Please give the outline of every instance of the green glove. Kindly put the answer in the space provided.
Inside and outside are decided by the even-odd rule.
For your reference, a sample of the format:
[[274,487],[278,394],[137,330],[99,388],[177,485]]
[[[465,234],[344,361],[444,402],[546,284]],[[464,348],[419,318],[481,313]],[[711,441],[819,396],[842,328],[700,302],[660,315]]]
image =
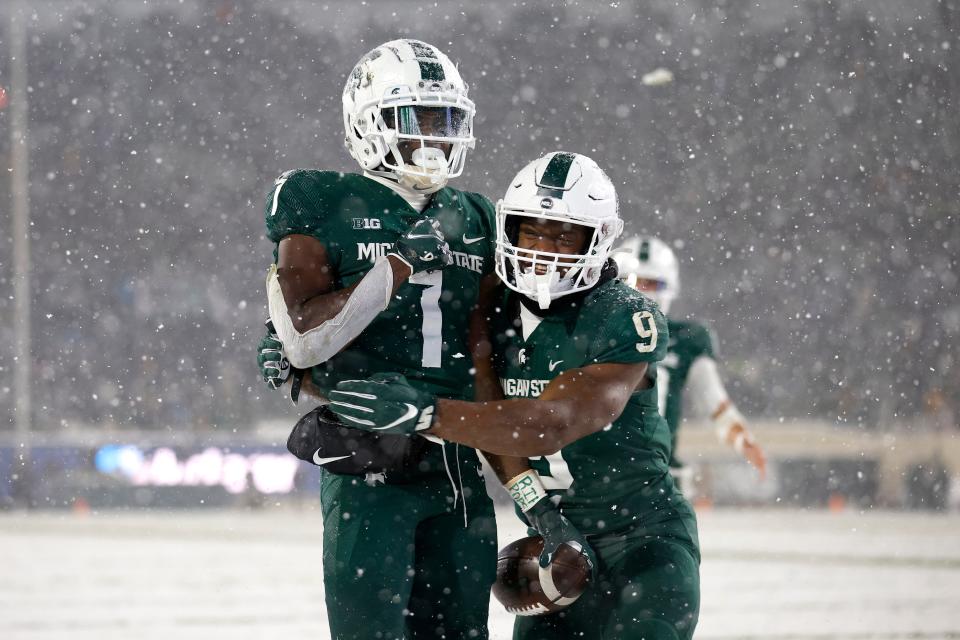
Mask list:
[[544,540],[544,547],[539,559],[540,568],[546,568],[552,561],[561,544],[565,544],[575,549],[585,556],[590,568],[592,577],[596,579],[596,570],[597,562],[595,553],[583,534],[561,512],[549,497],[545,497],[524,513],[530,524]]
[[330,403],[329,408],[349,426],[379,433],[410,434],[427,429],[432,425],[436,398],[431,394],[419,391],[410,386],[404,376],[394,373],[381,373],[373,376],[368,380],[349,380],[340,382],[329,394]]
[[267,332],[261,340],[258,346],[257,360],[262,379],[273,389],[279,389],[290,376],[292,368],[283,351],[283,345],[278,338],[272,323],[269,319],[266,323]]
[[411,268],[411,275],[427,271],[439,270],[453,263],[453,256],[440,228],[440,222],[434,218],[425,218],[414,223],[401,237],[397,239],[393,247],[388,253],[397,257]]
[[279,389],[292,374],[293,380],[290,390],[290,396],[293,403],[297,402],[305,370],[292,367],[285,355],[283,345],[277,335],[272,321],[268,319],[265,323],[267,332],[258,345],[258,352],[257,359],[262,379],[273,389]]

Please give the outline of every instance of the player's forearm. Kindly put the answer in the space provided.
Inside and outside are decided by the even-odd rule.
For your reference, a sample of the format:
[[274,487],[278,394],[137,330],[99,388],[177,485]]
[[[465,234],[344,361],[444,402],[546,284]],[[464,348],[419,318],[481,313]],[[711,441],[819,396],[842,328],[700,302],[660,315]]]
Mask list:
[[505,484],[513,478],[530,469],[529,460],[524,457],[505,456],[486,452],[481,452],[489,465],[501,483]]
[[535,399],[517,399],[474,403],[446,399],[438,401],[431,433],[449,441],[457,442],[485,451],[506,456],[525,457],[548,455],[558,451],[567,444],[582,436],[574,431],[578,425],[574,403],[567,401],[547,401]]
[[[362,283],[363,279],[346,288],[326,293],[298,297],[296,293],[290,293],[293,288],[285,284],[295,277],[291,274],[285,274],[283,268],[278,268],[278,276],[287,306],[287,311],[297,332],[304,333],[335,318],[347,304],[356,288]],[[394,256],[387,256],[391,268],[392,294],[407,280],[410,274],[410,267]]]
[[[331,304],[330,308],[340,307],[337,314],[330,316],[329,309],[320,313],[327,319],[304,331],[299,330],[294,323],[295,312],[290,312],[277,275],[271,271],[266,282],[270,316],[288,359],[293,366],[299,368],[308,368],[329,360],[352,342],[373,320],[376,316],[387,308],[397,286],[397,272],[388,258],[380,258],[363,278],[351,288],[329,294],[338,304]],[[300,327],[304,326],[302,317]]]

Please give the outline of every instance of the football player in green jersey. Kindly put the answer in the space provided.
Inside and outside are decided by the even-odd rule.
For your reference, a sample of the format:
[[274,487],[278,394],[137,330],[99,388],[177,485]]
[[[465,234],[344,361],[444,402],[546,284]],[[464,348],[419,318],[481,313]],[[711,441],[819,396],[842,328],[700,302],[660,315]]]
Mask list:
[[[766,456],[746,427],[746,421],[728,395],[719,375],[711,332],[703,325],[693,321],[668,318],[670,338],[666,356],[660,364],[661,379],[659,406],[671,430],[671,468],[684,485],[692,480],[690,471],[676,456],[677,435],[682,421],[682,407],[685,389],[697,412],[710,417],[720,441],[731,446],[758,470],[761,479],[766,475]],[[656,301],[665,315],[679,291],[679,265],[675,254],[667,244],[655,237],[635,236],[623,242],[612,254],[618,265],[619,277],[630,286]]]
[[[467,150],[473,146],[473,106],[457,68],[436,47],[414,40],[395,40],[378,47],[359,60],[342,92],[346,147],[362,167],[362,174],[312,170],[287,171],[277,179],[266,198],[266,234],[275,245],[274,262],[266,280],[273,335],[261,342],[260,360],[277,387],[284,379],[283,352],[295,368],[310,370],[304,388],[322,399],[341,380],[363,378],[384,371],[401,371],[415,389],[443,398],[474,398],[468,330],[483,276],[493,273],[494,209],[484,196],[448,188],[448,180],[461,174]],[[476,451],[436,440],[398,471],[368,473],[330,472],[333,464],[350,466],[356,453],[331,457],[318,448],[311,459],[322,468],[323,576],[332,638],[487,638],[488,593],[495,573],[496,535],[492,504],[487,496]],[[322,422],[324,438],[338,438],[336,430]]]
[[[699,611],[699,552],[695,514],[669,474],[670,432],[657,407],[657,366],[666,353],[668,326],[656,304],[616,279],[616,265],[607,257],[622,226],[614,186],[594,161],[581,155],[556,151],[530,164],[517,175],[497,209],[497,272],[505,286],[489,314],[491,360],[476,359],[478,379],[498,379],[506,399],[484,402],[441,399],[410,384],[402,375],[382,374],[367,380],[342,381],[330,394],[332,410],[348,423],[382,433],[426,433],[495,453],[528,457],[535,471],[521,472],[509,486],[520,510],[529,516],[545,501],[557,504],[562,515],[585,536],[598,560],[593,584],[576,602],[558,613],[517,618],[514,639],[599,638],[690,639]],[[536,516],[529,521],[540,531]]]

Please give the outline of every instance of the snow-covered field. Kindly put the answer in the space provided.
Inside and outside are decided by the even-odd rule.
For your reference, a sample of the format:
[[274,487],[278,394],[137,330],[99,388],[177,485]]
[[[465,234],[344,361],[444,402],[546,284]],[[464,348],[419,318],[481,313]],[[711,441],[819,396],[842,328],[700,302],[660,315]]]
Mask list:
[[[320,518],[317,510],[284,508],[253,511],[74,514],[70,513],[0,514],[0,639],[174,638],[327,638],[320,571]],[[881,513],[717,510],[701,513],[703,603],[697,638],[857,638],[960,638],[960,515]],[[495,604],[490,608],[493,638],[509,639],[512,619]],[[501,542],[524,535],[509,514],[503,514]]]

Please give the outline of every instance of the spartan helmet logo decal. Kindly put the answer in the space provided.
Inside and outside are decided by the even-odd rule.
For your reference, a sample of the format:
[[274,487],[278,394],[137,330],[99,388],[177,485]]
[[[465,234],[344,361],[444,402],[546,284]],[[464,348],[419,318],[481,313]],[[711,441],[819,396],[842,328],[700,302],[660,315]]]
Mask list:
[[526,363],[527,359],[526,353],[526,349],[524,348],[519,350],[518,355],[518,363],[522,365]]

